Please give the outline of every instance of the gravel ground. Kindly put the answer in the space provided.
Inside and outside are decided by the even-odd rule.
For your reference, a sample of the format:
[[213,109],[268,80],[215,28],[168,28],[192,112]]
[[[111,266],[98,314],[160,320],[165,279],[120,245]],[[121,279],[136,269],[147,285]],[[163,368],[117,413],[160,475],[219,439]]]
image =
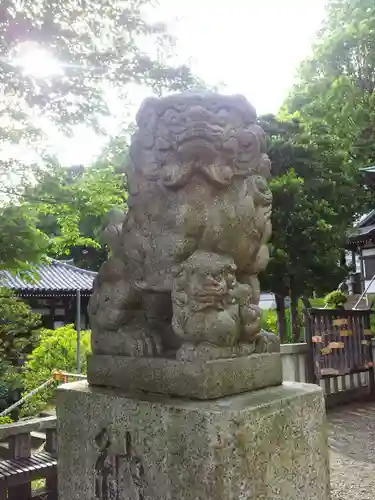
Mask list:
[[366,403],[361,402],[346,406],[342,406],[328,412],[331,470],[331,476],[332,500],[374,500],[375,496],[375,403]]

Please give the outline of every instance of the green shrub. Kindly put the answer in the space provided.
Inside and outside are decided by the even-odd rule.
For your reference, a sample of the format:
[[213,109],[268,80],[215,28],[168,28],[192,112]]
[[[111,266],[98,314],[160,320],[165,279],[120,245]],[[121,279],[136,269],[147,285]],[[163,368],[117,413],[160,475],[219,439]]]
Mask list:
[[[277,314],[276,310],[270,310],[262,310],[261,323],[261,328],[265,330],[273,333],[278,335],[278,329]],[[294,343],[295,341],[292,334],[292,329],[290,309],[286,307],[285,312],[286,333],[284,343]],[[302,301],[298,301],[298,307],[299,323],[301,326],[300,333],[300,337],[299,341],[304,342],[303,314],[303,305]],[[311,306],[316,308],[323,307],[324,303],[324,298],[318,298],[316,299],[309,299]]]
[[[277,313],[275,309],[271,309],[267,310],[263,310],[262,313],[261,324],[261,328],[267,331],[278,335],[278,326]],[[286,333],[285,337],[283,341],[285,343],[293,343],[292,330],[291,322],[290,309],[286,307],[285,312],[286,322]],[[303,333],[302,328],[301,330],[301,336]]]
[[277,315],[275,310],[271,309],[266,309],[261,311],[261,328],[266,331],[276,334],[278,333]]
[[[67,325],[53,330],[43,329],[40,333],[40,338],[39,345],[35,348],[27,359],[23,369],[22,376],[24,391],[24,395],[28,393],[51,378],[51,374],[54,369],[75,373],[76,371],[76,355],[77,333],[73,325]],[[28,416],[32,416],[37,414],[48,406],[53,398],[54,392],[58,382],[54,382],[52,385],[33,396],[22,406],[22,415]],[[81,369],[82,373],[86,373],[87,361],[87,355],[90,351],[90,331],[81,331]]]
[[[38,328],[40,324],[40,315],[33,313],[29,305],[20,299],[16,297],[12,291],[4,287],[0,287],[0,412],[10,406],[19,395],[21,387],[19,377],[20,367],[23,361],[30,352],[37,341],[39,332]],[[17,419],[18,410],[13,410],[11,416],[13,419]]]
[[326,295],[324,299],[324,303],[330,308],[334,309],[341,308],[343,307],[347,300],[347,296],[342,292],[338,290],[335,290]]
[[13,421],[11,417],[7,416],[0,416],[0,425],[10,424],[14,422]]
[[38,328],[40,325],[40,315],[33,313],[29,305],[15,296],[11,290],[0,287],[0,359],[10,363],[14,366],[18,365],[31,351],[33,346],[37,340],[38,332]]
[[[0,412],[4,410],[10,406],[18,399],[22,389],[22,382],[19,368],[13,366],[9,363],[0,363]],[[9,416],[13,421],[18,420],[19,412],[18,408],[15,408],[10,414]]]
[[325,299],[323,298],[313,298],[309,299],[312,308],[323,308],[325,304]]

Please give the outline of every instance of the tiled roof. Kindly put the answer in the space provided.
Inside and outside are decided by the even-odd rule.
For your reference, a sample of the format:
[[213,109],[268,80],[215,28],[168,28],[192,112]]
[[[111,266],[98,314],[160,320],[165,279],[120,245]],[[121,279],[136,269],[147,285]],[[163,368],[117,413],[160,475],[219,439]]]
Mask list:
[[355,231],[352,231],[349,235],[347,247],[348,248],[354,249],[358,247],[362,246],[366,243],[374,241],[375,235],[375,224],[367,226],[355,228]]
[[354,226],[360,228],[371,225],[373,225],[375,221],[375,210],[371,210],[369,213],[365,214],[362,216],[361,217]]
[[91,292],[94,279],[97,273],[76,267],[69,263],[52,259],[51,258],[50,263],[36,266],[36,274],[32,273],[28,273],[30,279],[25,279],[6,270],[0,270],[0,286],[6,287],[17,291],[28,292],[71,292],[79,289],[84,292]]
[[350,234],[350,238],[353,239],[355,239],[359,237],[366,236],[372,233],[375,229],[375,224],[371,224],[373,225],[370,225],[362,227],[358,227]]
[[375,187],[375,180],[374,176],[375,172],[375,165],[371,165],[373,166],[359,169],[364,173],[364,180],[367,185],[372,189],[374,189]]
[[372,165],[372,166],[361,168],[358,170],[365,172],[371,173],[375,173],[375,165]]

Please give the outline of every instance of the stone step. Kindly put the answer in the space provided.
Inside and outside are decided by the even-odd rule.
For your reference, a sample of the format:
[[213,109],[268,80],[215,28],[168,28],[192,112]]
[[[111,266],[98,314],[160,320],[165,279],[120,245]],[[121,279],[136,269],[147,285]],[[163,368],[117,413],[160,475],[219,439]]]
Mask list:
[[[349,310],[353,309],[356,304],[360,298],[361,295],[357,294],[353,295],[348,296],[347,301],[344,307]],[[372,307],[374,300],[370,297],[367,302],[366,297],[364,297],[357,306],[356,309],[369,309]]]

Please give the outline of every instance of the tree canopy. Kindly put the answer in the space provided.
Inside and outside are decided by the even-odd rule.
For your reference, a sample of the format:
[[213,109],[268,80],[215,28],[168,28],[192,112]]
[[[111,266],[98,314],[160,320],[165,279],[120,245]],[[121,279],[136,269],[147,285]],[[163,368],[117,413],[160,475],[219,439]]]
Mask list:
[[[67,0],[60,2],[53,0],[2,0],[0,8],[0,86],[4,102],[11,100],[19,104],[12,113],[12,106],[6,107],[14,123],[28,125],[26,118],[34,118],[28,114],[31,110],[34,117],[41,113],[44,117],[60,125],[88,123],[98,126],[98,116],[108,114],[108,105],[105,95],[106,90],[113,88],[122,91],[127,83],[140,83],[150,86],[160,93],[165,89],[177,90],[196,85],[197,81],[186,66],[173,67],[166,62],[172,41],[163,24],[154,24],[148,21],[145,9],[150,6],[150,0]],[[49,67],[37,67],[43,58],[50,58]]]
[[90,269],[97,270],[100,265],[107,257],[107,251],[101,237],[106,215],[115,207],[126,210],[126,191],[123,174],[117,172],[111,164],[97,163],[89,168],[73,168],[69,169],[58,167],[45,173],[36,187],[26,192],[30,195],[25,203],[36,211],[38,218],[37,228],[49,239],[47,250],[49,255],[59,258],[65,257],[74,258],[75,264]]
[[21,388],[19,374],[22,363],[31,352],[37,339],[40,323],[40,315],[32,312],[29,306],[24,302],[16,297],[10,290],[0,287],[0,412],[12,403],[13,390]]
[[327,16],[313,46],[312,55],[304,60],[300,66],[298,79],[285,105],[285,110],[290,113],[294,113],[305,121],[308,128],[313,132],[324,125],[326,132],[334,142],[337,149],[346,156],[347,160],[359,166],[365,166],[375,161],[375,151],[373,138],[375,130],[375,4],[370,0],[329,0],[327,6]]
[[[358,215],[373,207],[373,194],[365,189],[359,168],[375,161],[373,140],[375,72],[375,7],[370,0],[328,0],[326,18],[314,44],[312,55],[301,64],[297,81],[278,116],[262,116],[259,121],[269,136],[269,154],[273,163],[274,176],[271,182],[274,199],[272,257],[262,285],[282,296],[308,294],[314,290],[325,292],[335,287],[347,271],[340,259],[347,239],[347,231]],[[66,130],[81,122],[98,129],[103,124],[101,118],[110,112],[106,98],[108,90],[117,91],[120,98],[126,91],[126,83],[143,83],[162,93],[165,89],[176,90],[197,85],[197,81],[187,67],[171,67],[167,62],[169,38],[164,26],[148,23],[145,9],[150,4],[146,0],[80,1],[27,0],[21,4],[15,0],[4,0],[0,7],[0,77],[1,101],[6,119],[0,122],[0,138],[2,142],[40,141],[40,117]],[[23,261],[35,262],[45,252],[58,257],[69,254],[80,265],[96,269],[107,254],[99,236],[104,215],[114,206],[126,206],[123,170],[127,147],[125,137],[112,138],[102,156],[88,170],[78,166],[66,169],[51,160],[43,169],[32,170],[36,186],[24,181],[20,190],[6,192],[15,197],[0,212],[0,230],[3,252],[0,256],[0,267],[16,267]],[[20,59],[26,46],[48,52],[57,65],[48,75],[41,76],[28,70]],[[9,163],[2,161],[4,173]]]
[[[315,275],[314,282],[321,275],[324,279],[323,283],[330,283],[330,278],[339,279],[336,275],[337,267],[329,261],[337,257],[337,249],[345,247],[346,233],[358,217],[373,208],[374,199],[373,192],[365,187],[360,168],[375,162],[374,134],[375,110],[375,4],[369,0],[328,0],[326,17],[313,45],[312,54],[301,63],[297,80],[278,117],[283,121],[298,123],[299,130],[288,131],[292,133],[284,144],[277,142],[272,134],[270,143],[271,155],[287,153],[289,165],[295,171],[274,180],[273,187],[275,198],[275,232],[278,239],[278,192],[286,182],[292,188],[286,191],[295,198],[291,200],[286,196],[284,203],[290,202],[294,208],[289,223],[298,230],[300,223],[291,220],[299,214],[302,205],[295,196],[308,192],[310,206],[306,205],[306,220],[311,221],[309,240],[311,251],[318,251],[322,234],[327,236],[327,252],[318,252],[320,269],[310,266]],[[290,245],[294,246],[301,242],[305,233],[296,234],[296,240],[290,239]],[[301,172],[301,146],[305,153],[305,169]],[[302,246],[301,256],[306,254],[306,248]],[[325,262],[325,255],[330,256],[330,260]],[[275,146],[280,152],[275,153]],[[291,139],[293,148],[289,144]]]
[[[354,222],[358,214],[368,211],[372,198],[358,181],[358,173],[342,152],[336,149],[334,140],[322,130],[322,134],[312,133],[303,121],[290,116],[281,120],[273,115],[260,117],[259,122],[268,135],[268,153],[272,162],[273,176],[270,185],[274,197],[272,218],[273,230],[270,244],[271,256],[270,262],[261,280],[262,288],[274,292],[278,298],[290,296],[292,300],[291,312],[296,315],[298,296],[310,296],[314,292],[322,295],[335,288],[348,274],[349,270],[342,257],[347,241],[349,228]],[[293,324],[295,336],[299,336],[299,325]]]
[[339,271],[340,256],[346,241],[346,233],[349,221],[352,217],[344,203],[336,203],[339,197],[351,195],[349,188],[345,194],[345,185],[334,181],[342,172],[344,165],[336,159],[336,166],[332,162],[329,171],[321,154],[321,148],[315,148],[313,144],[303,142],[304,134],[301,124],[296,120],[281,122],[271,115],[260,119],[261,124],[268,134],[269,140],[268,153],[272,161],[274,176],[270,182],[274,198],[272,222],[273,222],[273,233],[271,241],[271,260],[263,279],[263,286],[282,296],[310,294],[318,288],[330,288],[336,280],[342,277]]
[[29,206],[21,206],[14,204],[9,204],[3,208],[0,214],[0,269],[21,269],[26,266],[28,262],[33,263],[40,261],[47,249],[48,245],[48,236],[37,227],[38,221],[35,209]]
[[47,251],[55,255],[67,254],[69,247],[77,249],[100,248],[97,237],[98,220],[112,204],[123,203],[124,191],[119,192],[120,172],[119,151],[123,145],[123,138],[112,139],[107,150],[91,170],[75,174],[59,167],[56,161],[47,156],[48,128],[55,127],[65,134],[72,134],[76,125],[91,127],[98,133],[107,134],[104,118],[110,115],[109,96],[116,96],[117,108],[123,107],[130,84],[146,85],[158,94],[202,85],[187,67],[171,65],[173,42],[164,25],[151,22],[147,11],[153,3],[149,0],[67,0],[63,2],[52,0],[3,0],[0,6],[0,182],[0,231],[2,247],[0,254],[0,267],[18,269],[21,263],[36,263]]
[[16,367],[31,351],[37,330],[40,325],[40,315],[32,312],[30,308],[26,303],[19,299],[9,290],[1,287],[0,292],[0,359]]

